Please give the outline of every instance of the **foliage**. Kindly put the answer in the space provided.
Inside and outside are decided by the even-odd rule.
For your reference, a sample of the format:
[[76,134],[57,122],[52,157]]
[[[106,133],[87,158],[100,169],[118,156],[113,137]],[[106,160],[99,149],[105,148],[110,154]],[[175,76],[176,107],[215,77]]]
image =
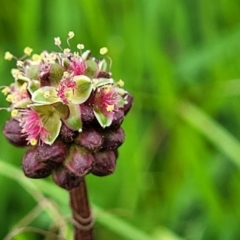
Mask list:
[[[112,70],[116,79],[123,78],[127,89],[135,96],[133,108],[123,125],[126,132],[126,142],[120,149],[117,170],[113,175],[105,178],[87,177],[90,198],[96,218],[96,239],[179,239],[200,240],[217,239],[224,240],[240,238],[239,226],[240,222],[240,173],[239,169],[240,159],[240,81],[239,12],[240,2],[236,0],[193,1],[189,0],[170,1],[162,0],[122,0],[118,1],[102,0],[74,0],[70,1],[58,0],[45,1],[41,0],[22,0],[1,2],[0,25],[0,79],[1,85],[12,82],[10,71],[12,64],[3,60],[4,52],[10,51],[18,56],[22,56],[22,50],[27,45],[39,52],[44,48],[49,51],[53,50],[53,38],[58,36],[65,39],[69,31],[74,31],[76,36],[71,43],[71,47],[81,42],[96,55],[101,47],[106,46],[113,61]],[[52,185],[51,179],[45,181],[25,179],[19,168],[23,151],[14,149],[1,134],[0,171],[0,239],[2,239],[16,227],[28,227],[30,232],[17,235],[14,239],[43,239],[41,234],[31,233],[31,228],[57,232],[60,225],[70,221],[65,217],[70,217],[66,192]],[[71,239],[71,230],[68,225],[59,233],[67,239]],[[1,112],[1,127],[10,113]],[[3,104],[4,96],[0,96]]]

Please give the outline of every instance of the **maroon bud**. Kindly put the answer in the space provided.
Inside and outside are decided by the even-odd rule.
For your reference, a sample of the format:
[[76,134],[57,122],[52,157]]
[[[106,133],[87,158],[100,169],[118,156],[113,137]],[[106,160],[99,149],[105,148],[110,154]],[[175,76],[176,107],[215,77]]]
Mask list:
[[81,177],[86,175],[91,169],[92,163],[94,159],[93,158],[92,154],[91,154],[84,149],[75,145],[72,145],[70,149],[69,154],[64,162],[64,166],[72,173],[76,175]]
[[124,106],[123,108],[125,116],[126,116],[130,109],[131,109],[133,101],[133,96],[131,94],[127,93],[124,98],[125,98],[127,102]]
[[52,145],[44,144],[38,146],[37,148],[37,152],[39,156],[39,159],[43,162],[60,163],[64,161],[68,153],[68,148],[62,141],[58,140],[56,140]]
[[85,123],[87,124],[93,121],[95,117],[93,110],[93,107],[89,104],[82,104],[80,105],[81,111],[81,118],[84,124]]
[[75,139],[75,143],[91,151],[95,151],[99,150],[102,146],[103,142],[103,137],[100,133],[93,129],[87,129],[80,133],[79,133],[78,137]]
[[116,153],[115,155],[114,151],[105,151],[103,152],[98,152],[94,154],[94,158],[95,160],[92,166],[91,173],[98,176],[106,176],[111,174],[115,171],[116,163]]
[[23,157],[22,164],[22,168],[24,172],[25,176],[29,177],[30,178],[44,178],[50,175],[52,171],[52,166],[48,164],[44,163],[39,160],[37,151],[36,147],[28,149],[28,150]]
[[19,147],[23,147],[27,145],[26,137],[22,132],[21,134],[22,129],[19,124],[19,123],[20,122],[13,118],[11,118],[11,119],[7,121],[4,127],[3,132],[5,136],[11,144],[12,144]]
[[97,78],[110,78],[111,76],[111,74],[109,72],[101,71],[99,72],[98,73]]
[[77,136],[77,132],[70,129],[63,123],[61,127],[60,133],[60,137],[64,142],[69,143],[73,142],[75,137]]
[[113,118],[112,122],[110,126],[110,128],[114,129],[118,129],[121,125],[124,119],[124,111],[120,109],[119,110],[115,112]]
[[104,136],[104,139],[103,148],[109,150],[114,150],[118,148],[123,143],[125,139],[125,135],[123,129],[121,128],[117,129],[119,130],[110,131],[106,132]]
[[70,190],[79,186],[81,182],[81,177],[77,176],[70,172],[64,167],[60,167],[60,168],[53,170],[52,176],[55,183],[61,187],[67,190]]

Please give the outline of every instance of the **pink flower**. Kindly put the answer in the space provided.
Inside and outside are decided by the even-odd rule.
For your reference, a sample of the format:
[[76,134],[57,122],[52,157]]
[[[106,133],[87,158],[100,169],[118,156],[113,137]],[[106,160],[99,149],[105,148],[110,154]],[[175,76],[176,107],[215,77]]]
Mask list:
[[86,66],[83,60],[75,59],[74,58],[70,65],[70,67],[73,71],[75,76],[76,75],[82,75],[84,72],[86,68]]
[[49,135],[50,135],[48,131],[44,128],[43,123],[39,115],[35,110],[31,109],[21,110],[22,116],[22,117],[20,121],[20,124],[22,128],[22,133],[26,134],[27,136],[26,140],[32,145],[36,145],[37,142],[40,141],[44,142]]
[[68,104],[69,102],[69,101],[66,96],[67,92],[71,91],[75,91],[73,90],[75,89],[77,85],[76,82],[69,78],[68,78],[61,80],[61,81],[57,90],[57,94],[59,98],[60,97],[63,102],[63,103]]
[[94,100],[94,105],[106,116],[112,118],[114,114],[115,111],[118,110],[118,95],[117,93],[112,86],[109,85],[98,89]]

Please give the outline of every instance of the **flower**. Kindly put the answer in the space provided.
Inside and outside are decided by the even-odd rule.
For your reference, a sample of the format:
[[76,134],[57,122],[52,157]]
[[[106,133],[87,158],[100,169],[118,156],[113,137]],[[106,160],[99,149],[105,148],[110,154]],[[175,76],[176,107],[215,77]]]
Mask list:
[[45,142],[45,141],[49,135],[49,133],[45,128],[43,123],[39,115],[35,110],[31,109],[24,109],[26,110],[21,110],[22,118],[21,116],[20,124],[22,128],[22,133],[26,134],[27,136],[26,140],[32,145],[36,145],[38,141],[40,141]]
[[[60,52],[53,52],[43,51],[38,54],[32,53],[32,49],[27,46],[24,50],[24,56],[18,59],[9,52],[5,52],[5,60],[16,59],[16,68],[11,70],[13,81],[9,86],[3,86],[2,91],[9,105],[6,109],[11,113],[10,120],[6,122],[3,132],[6,138],[15,146],[22,147],[30,145],[22,160],[22,169],[27,177],[36,178],[42,178],[53,174],[53,179],[59,186],[69,190],[78,186],[84,176],[91,173],[98,176],[105,176],[114,172],[118,155],[117,150],[124,141],[124,132],[120,126],[132,105],[132,96],[123,89],[125,83],[121,80],[116,81],[112,78],[111,67],[112,63],[111,59],[95,59],[89,50],[82,52],[85,47],[81,44],[77,44],[77,51],[72,51],[69,42],[74,36],[74,32],[70,31],[66,40],[68,48],[61,47],[61,41],[59,37],[54,38],[54,42],[59,48]],[[109,50],[105,47],[100,49],[100,54],[104,55]]]

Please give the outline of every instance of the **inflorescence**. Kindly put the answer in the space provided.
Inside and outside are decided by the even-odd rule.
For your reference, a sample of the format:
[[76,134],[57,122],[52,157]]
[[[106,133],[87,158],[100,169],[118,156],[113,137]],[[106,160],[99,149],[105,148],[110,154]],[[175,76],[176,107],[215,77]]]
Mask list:
[[[32,54],[32,49],[27,46],[24,50],[24,56],[18,59],[9,52],[5,53],[5,60],[16,59],[16,68],[11,71],[14,81],[10,86],[3,87],[2,91],[10,105],[8,109],[11,113],[11,118],[5,125],[3,132],[6,137],[13,145],[21,147],[28,147],[22,161],[22,167],[26,176],[32,178],[44,178],[52,174],[54,181],[60,186],[68,190],[78,186],[85,175],[89,173],[99,176],[105,176],[114,172],[118,154],[117,149],[124,141],[124,132],[121,126],[125,116],[131,108],[133,98],[123,87],[125,83],[121,80],[116,82],[112,77],[108,62],[105,58],[99,59],[92,57],[89,50],[83,52],[84,44],[77,44],[78,52],[72,52],[70,48],[63,49],[61,45],[61,41],[58,37],[53,39],[61,52],[50,52],[44,51],[39,54]],[[67,43],[70,47],[69,40],[74,37],[74,33],[69,31]],[[100,55],[106,55],[107,48],[100,48]]]

